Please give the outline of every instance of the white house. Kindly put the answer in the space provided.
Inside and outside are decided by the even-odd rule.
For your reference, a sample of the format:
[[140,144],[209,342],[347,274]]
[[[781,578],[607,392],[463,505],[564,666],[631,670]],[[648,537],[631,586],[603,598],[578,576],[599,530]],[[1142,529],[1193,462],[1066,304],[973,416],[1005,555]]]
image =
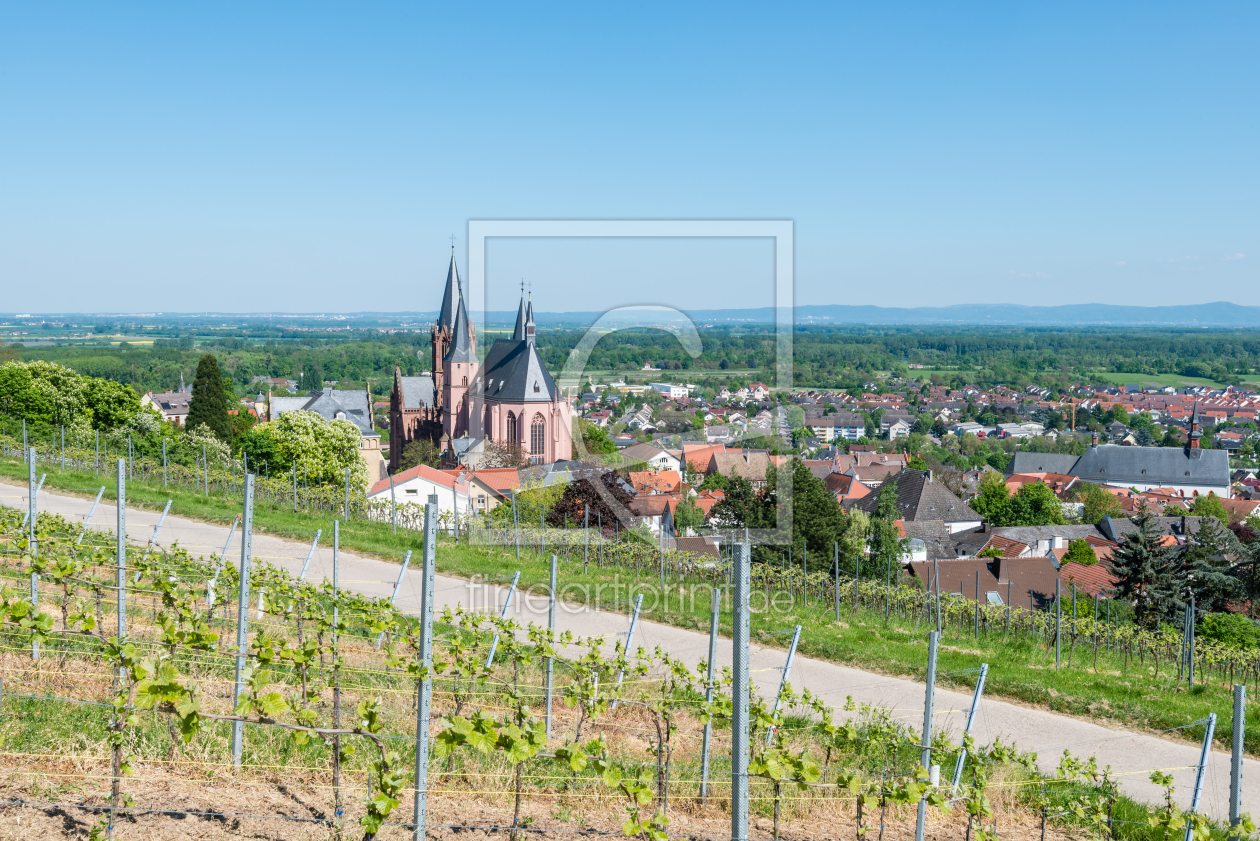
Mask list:
[[907,437],[911,432],[913,425],[907,418],[899,418],[888,426],[888,436],[890,440],[895,440],[902,437]]
[[650,383],[649,386],[667,399],[676,400],[687,398],[689,394],[688,388],[684,385],[676,385],[669,383]]
[[681,469],[681,462],[679,458],[670,452],[645,443],[638,443],[623,450],[622,454],[626,463],[643,462],[651,469],[658,470],[673,470],[677,471]]
[[[440,514],[454,512],[462,516],[470,513],[470,487],[465,477],[457,479],[455,475],[422,464],[396,474],[392,477],[393,497],[399,506],[409,503],[424,506],[429,500],[429,495],[436,495]],[[373,484],[367,496],[371,499],[391,500],[391,478],[387,478]]]

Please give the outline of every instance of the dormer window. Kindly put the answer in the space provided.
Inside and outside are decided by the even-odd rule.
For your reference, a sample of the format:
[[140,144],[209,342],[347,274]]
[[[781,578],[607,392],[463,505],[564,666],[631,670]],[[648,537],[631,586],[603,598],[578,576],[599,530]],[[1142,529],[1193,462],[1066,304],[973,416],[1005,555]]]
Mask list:
[[534,393],[538,393],[540,392],[540,388],[538,383],[537,380],[534,384],[533,389]]

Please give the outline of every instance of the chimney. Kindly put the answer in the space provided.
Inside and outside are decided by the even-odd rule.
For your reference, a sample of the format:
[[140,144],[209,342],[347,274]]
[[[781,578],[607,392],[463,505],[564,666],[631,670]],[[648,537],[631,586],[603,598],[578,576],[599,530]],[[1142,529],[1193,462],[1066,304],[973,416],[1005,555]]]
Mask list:
[[1091,446],[1095,447],[1098,446],[1099,440],[1097,431],[1094,431],[1092,435],[1092,441]]

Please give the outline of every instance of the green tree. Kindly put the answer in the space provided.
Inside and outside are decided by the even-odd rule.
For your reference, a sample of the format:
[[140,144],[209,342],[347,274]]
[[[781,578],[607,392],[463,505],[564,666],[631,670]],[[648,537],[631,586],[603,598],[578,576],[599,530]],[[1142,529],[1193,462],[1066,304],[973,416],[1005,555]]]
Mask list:
[[1096,484],[1090,483],[1083,483],[1076,489],[1076,499],[1083,504],[1082,522],[1088,524],[1096,524],[1106,516],[1114,518],[1122,516],[1123,509],[1118,499]]
[[720,473],[715,472],[704,476],[703,482],[699,485],[699,490],[721,490],[725,491],[728,485],[728,479]]
[[870,519],[869,527],[870,539],[870,555],[877,565],[885,570],[886,575],[891,579],[895,578],[894,568],[900,561],[905,541],[895,523],[899,518],[896,508],[897,493],[896,476],[883,481],[878,492],[876,515]]
[[775,519],[772,506],[767,514],[767,507],[765,497],[755,492],[749,480],[737,476],[728,478],[724,497],[711,509],[710,518],[725,527],[731,528],[736,527],[761,528],[767,521],[772,525]]
[[686,496],[675,506],[674,519],[675,527],[680,535],[686,535],[688,529],[698,529],[704,526],[705,520],[704,512],[694,501],[690,496]]
[[1196,629],[1196,636],[1215,641],[1231,647],[1246,648],[1255,648],[1260,646],[1260,628],[1245,616],[1237,613],[1209,613],[1200,620]]
[[831,569],[833,547],[839,540],[846,528],[845,517],[832,493],[828,491],[824,482],[818,478],[798,459],[792,459],[792,472],[793,546],[808,548],[811,568],[824,570]]
[[312,483],[343,484],[346,468],[350,470],[351,486],[365,487],[368,482],[367,466],[360,453],[361,434],[357,426],[346,420],[328,421],[316,413],[305,411],[284,412],[277,420],[255,426],[254,433],[269,439],[277,470],[288,470],[295,462],[299,476],[307,475]]
[[1250,556],[1234,534],[1215,517],[1206,516],[1200,521],[1198,529],[1182,549],[1182,568],[1183,595],[1193,594],[1200,609],[1225,610],[1228,602],[1241,598],[1244,592],[1243,583],[1240,579],[1240,567],[1235,567],[1234,562],[1241,559],[1249,562]]
[[995,525],[1003,525],[1006,511],[1010,498],[1009,490],[1001,476],[994,474],[988,474],[983,478],[979,492],[969,503],[970,507],[991,523]]
[[580,429],[580,437],[587,454],[609,454],[616,451],[615,444],[609,436],[607,429],[590,421],[579,419],[577,422]]
[[193,391],[185,426],[190,429],[202,425],[208,427],[220,440],[227,442],[231,440],[231,430],[227,414],[228,404],[227,394],[217,360],[211,353],[200,358],[193,385]]
[[404,446],[400,456],[399,471],[410,469],[422,464],[436,468],[440,461],[440,452],[436,444],[429,438],[422,436],[411,440]]
[[1098,561],[1097,557],[1093,549],[1086,540],[1074,540],[1069,543],[1068,551],[1063,558],[1063,564],[1072,563],[1077,563],[1083,565],[1095,565]]
[[140,410],[139,397],[131,387],[111,380],[84,376],[63,365],[41,360],[27,362],[13,361],[0,365],[0,411],[29,421],[66,426],[69,434],[85,435],[90,429],[111,430],[126,426]]
[[1201,516],[1210,516],[1216,518],[1223,525],[1227,526],[1229,522],[1229,515],[1220,499],[1211,491],[1208,495],[1197,497],[1191,510],[1194,515]]
[[92,413],[92,423],[95,428],[103,430],[116,429],[129,423],[140,411],[140,397],[132,387],[115,381],[92,377],[84,377],[84,396],[87,404]]
[[1039,482],[1026,482],[1009,500],[1005,508],[1002,525],[1015,526],[1033,526],[1060,525],[1066,522],[1063,516],[1061,503],[1047,484]]
[[1136,622],[1142,626],[1152,630],[1162,620],[1173,615],[1180,602],[1181,564],[1174,551],[1163,545],[1163,536],[1149,511],[1141,511],[1135,521],[1137,531],[1122,539],[1119,546],[1112,554],[1111,567],[1118,580],[1114,590],[1115,596],[1133,605]]

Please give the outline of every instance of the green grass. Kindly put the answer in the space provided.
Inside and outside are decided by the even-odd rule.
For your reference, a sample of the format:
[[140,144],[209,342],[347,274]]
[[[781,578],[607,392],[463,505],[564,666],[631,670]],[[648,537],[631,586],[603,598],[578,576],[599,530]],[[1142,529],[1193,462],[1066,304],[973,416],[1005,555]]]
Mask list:
[[[1078,643],[1069,669],[1069,643],[1063,645],[1061,670],[1055,671],[1053,650],[1036,641],[1004,638],[1000,628],[982,632],[978,641],[968,627],[945,628],[938,667],[943,685],[968,690],[972,676],[948,677],[990,663],[986,694],[1019,701],[1057,712],[1113,722],[1148,731],[1160,731],[1218,714],[1217,743],[1229,746],[1232,694],[1226,679],[1214,673],[1192,692],[1170,689],[1169,664],[1162,663],[1157,674],[1147,665],[1100,652],[1096,674],[1087,642]],[[926,655],[926,624],[894,616],[886,623],[881,612],[842,606],[839,624],[829,606],[805,605],[784,594],[779,597],[780,610],[754,613],[751,631],[760,644],[786,647],[788,630],[801,623],[800,653],[882,674],[901,676],[922,676]],[[585,573],[581,547],[559,562],[563,600],[626,613],[634,593],[645,592],[643,617],[702,632],[709,628],[710,583],[697,579],[680,582],[672,578],[664,600],[659,596],[659,569],[643,569],[637,580],[633,570],[601,569],[593,549]],[[498,578],[520,569],[520,589],[545,594],[550,567],[545,556],[525,549],[518,563],[513,547],[456,545],[443,537],[436,562],[440,573],[467,578]],[[168,498],[173,499],[172,514],[195,519],[225,518],[239,512],[239,501],[174,488],[166,490],[136,481],[128,484],[129,504],[160,510]],[[397,562],[402,551],[421,549],[420,535],[401,530],[395,537],[389,524],[352,520],[341,526],[341,545],[348,550]],[[317,527],[331,535],[333,514],[300,514],[260,501],[255,507],[255,531],[307,541]],[[106,483],[106,498],[112,498],[112,489],[106,480],[93,472],[48,472],[47,488],[83,488]],[[1249,754],[1260,757],[1260,709],[1248,713],[1246,747]],[[25,479],[25,469],[19,460],[0,459],[0,474]],[[730,593],[724,595],[721,625],[724,635],[731,633]],[[1188,740],[1202,739],[1201,727],[1180,731]]]
[[1094,371],[1092,375],[1118,385],[1137,384],[1145,385],[1176,386],[1201,385],[1216,388],[1223,388],[1225,384],[1206,378],[1184,376],[1177,374],[1159,374],[1121,373]]

